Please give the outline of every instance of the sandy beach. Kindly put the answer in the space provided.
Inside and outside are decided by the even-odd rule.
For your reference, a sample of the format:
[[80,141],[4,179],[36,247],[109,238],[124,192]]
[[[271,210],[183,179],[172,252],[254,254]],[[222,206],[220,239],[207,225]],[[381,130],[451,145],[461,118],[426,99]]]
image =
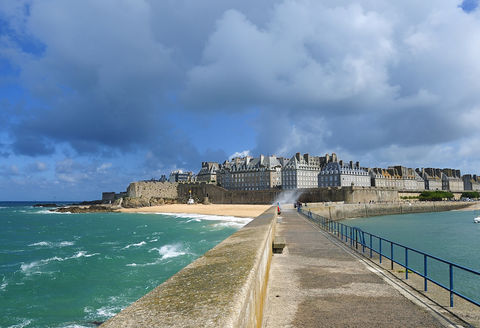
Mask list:
[[217,215],[244,217],[254,218],[261,214],[272,205],[255,205],[233,204],[209,204],[211,205],[195,204],[190,205],[184,204],[170,204],[168,205],[134,208],[128,208],[120,209],[119,212],[130,213],[146,212],[153,213],[187,213],[194,214]]

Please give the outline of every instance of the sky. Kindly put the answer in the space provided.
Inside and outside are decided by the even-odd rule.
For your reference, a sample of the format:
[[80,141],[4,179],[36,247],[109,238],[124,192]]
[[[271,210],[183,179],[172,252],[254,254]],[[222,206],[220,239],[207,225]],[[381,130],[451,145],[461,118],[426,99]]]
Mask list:
[[364,166],[453,167],[465,173],[480,174],[480,14],[477,0],[396,1],[292,0],[279,1],[183,0],[0,0],[0,200],[89,200],[101,198],[101,191],[124,191],[130,182],[159,177],[175,169],[198,171],[202,161],[223,161],[236,154],[291,156],[297,152],[319,155],[336,152],[340,159],[358,161]]

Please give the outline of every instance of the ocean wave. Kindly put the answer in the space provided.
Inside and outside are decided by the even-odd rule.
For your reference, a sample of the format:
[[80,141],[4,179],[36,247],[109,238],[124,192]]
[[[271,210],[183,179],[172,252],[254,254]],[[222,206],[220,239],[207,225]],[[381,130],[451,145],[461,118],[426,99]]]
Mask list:
[[127,249],[133,247],[140,247],[146,244],[146,242],[144,241],[142,241],[138,243],[130,244],[128,245],[121,249]]
[[41,210],[40,210],[32,212],[32,213],[37,214],[73,214],[70,212],[62,212],[52,211],[43,209]]
[[91,328],[91,326],[84,326],[76,324],[70,324],[66,326],[60,326],[58,327],[65,328]]
[[75,259],[83,257],[90,257],[98,255],[100,255],[99,253],[89,254],[85,251],[80,251],[69,257],[62,258],[57,256],[51,258],[35,261],[28,263],[22,263],[20,267],[21,271],[27,275],[29,275],[33,273],[44,273],[40,271],[34,271],[34,269],[42,266],[46,265],[51,262],[62,262],[66,260]]
[[17,324],[13,325],[7,328],[21,328],[25,327],[31,323],[33,321],[29,319],[22,319],[23,321]]
[[149,250],[149,252],[158,251],[159,255],[161,255],[162,260],[175,257],[181,256],[187,254],[186,250],[182,248],[182,244],[168,244],[158,248],[153,248]]
[[156,265],[162,263],[164,260],[188,254],[191,254],[185,249],[184,249],[182,244],[168,244],[158,248],[153,248],[148,251],[151,252],[157,252],[161,256],[153,262],[143,263],[142,264],[136,263],[131,263],[125,265],[131,267],[142,267]]
[[55,242],[42,241],[35,243],[27,245],[31,247],[37,246],[53,248],[58,247],[62,247],[71,246],[75,244],[75,242],[73,241],[67,241]]
[[100,253],[88,254],[88,252],[84,251],[79,251],[74,255],[70,257],[64,259],[72,259],[84,257],[92,257],[98,255],[100,255]]
[[217,228],[222,228],[220,229],[227,228],[238,228],[238,229],[243,227],[246,223],[240,222],[232,222],[226,221],[228,222],[224,222],[213,224],[212,227]]
[[149,242],[157,242],[158,240],[158,238],[154,238],[156,239],[149,240]]
[[5,291],[7,286],[8,286],[8,280],[7,282],[5,275],[2,280],[2,284],[0,286],[0,291]]
[[172,216],[179,218],[183,218],[190,219],[185,222],[199,222],[204,220],[207,221],[218,221],[231,222],[235,222],[237,227],[242,227],[247,224],[253,220],[253,218],[247,218],[231,216],[211,215],[196,214],[180,213],[154,213],[156,214]]
[[96,315],[101,318],[104,319],[112,317],[122,310],[122,307],[118,306],[104,306],[96,310]]

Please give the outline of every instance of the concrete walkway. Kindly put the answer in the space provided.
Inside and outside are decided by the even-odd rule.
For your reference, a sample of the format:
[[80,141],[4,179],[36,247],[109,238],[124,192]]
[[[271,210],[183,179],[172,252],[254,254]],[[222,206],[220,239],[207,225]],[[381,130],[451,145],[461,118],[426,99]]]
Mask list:
[[284,236],[287,246],[283,253],[274,255],[272,260],[262,327],[417,327],[441,327],[445,326],[433,314],[405,297],[391,285],[386,282],[355,257],[332,240],[330,236],[292,210],[282,212],[276,235]]

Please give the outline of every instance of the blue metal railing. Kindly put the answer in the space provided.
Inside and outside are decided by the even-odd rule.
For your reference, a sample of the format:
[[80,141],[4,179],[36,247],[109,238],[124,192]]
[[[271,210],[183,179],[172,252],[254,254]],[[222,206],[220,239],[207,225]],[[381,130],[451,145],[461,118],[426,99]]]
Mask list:
[[[375,252],[378,256],[380,264],[384,258],[390,261],[392,271],[394,263],[399,265],[405,269],[405,279],[407,279],[410,272],[416,273],[424,279],[424,291],[427,291],[429,281],[448,291],[450,295],[450,307],[453,307],[453,299],[454,295],[466,300],[480,307],[480,272],[474,270],[451,262],[412,248],[400,244],[370,233],[364,231],[359,228],[346,225],[326,218],[306,210],[298,208],[298,212],[302,214],[328,232],[332,234],[346,244],[360,252],[359,245],[361,248],[361,252],[364,256],[367,249],[369,257],[372,258]],[[472,279],[477,282],[475,284],[465,283],[468,278]],[[473,285],[477,287],[478,291],[472,290]],[[454,282],[455,276],[459,278]],[[473,295],[465,295],[470,293]]]

